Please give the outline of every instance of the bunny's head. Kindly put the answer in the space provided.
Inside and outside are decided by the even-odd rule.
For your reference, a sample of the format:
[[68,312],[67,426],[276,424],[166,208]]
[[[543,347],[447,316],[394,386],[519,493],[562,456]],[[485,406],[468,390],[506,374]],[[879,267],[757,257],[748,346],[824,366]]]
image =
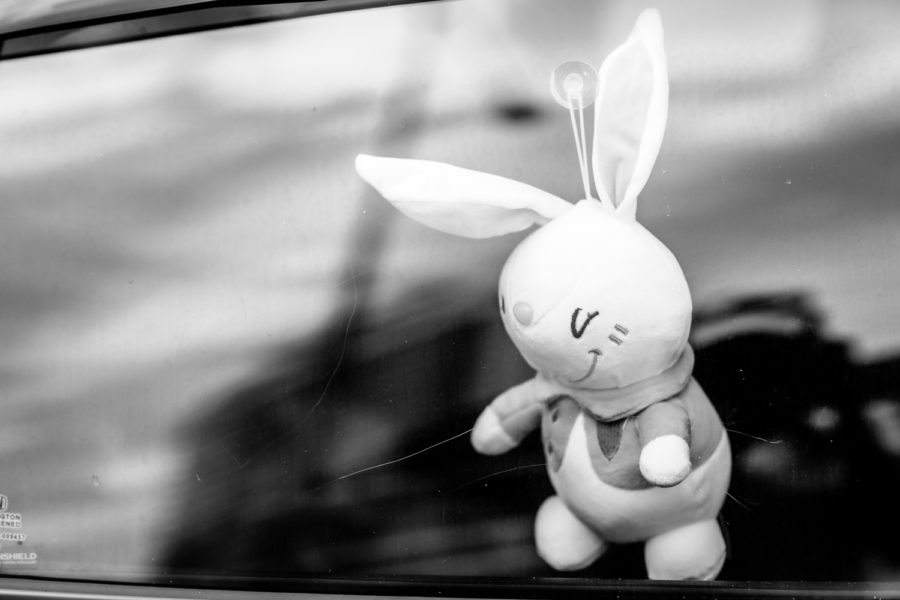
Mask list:
[[602,389],[622,387],[662,372],[677,360],[688,338],[691,312],[690,294],[677,260],[662,243],[630,217],[623,217],[592,200],[584,200],[524,240],[507,260],[500,279],[499,308],[507,331],[527,362],[541,373],[571,387]]
[[627,41],[611,53],[601,66],[596,101],[592,169],[599,199],[587,198],[574,205],[536,188],[509,179],[429,161],[358,156],[357,172],[407,216],[436,229],[464,237],[485,238],[519,231],[536,224],[542,226],[522,241],[506,262],[500,278],[498,304],[507,331],[527,362],[543,375],[569,387],[589,389],[620,388],[657,375],[675,363],[687,342],[691,313],[690,293],[683,274],[671,251],[635,220],[637,197],[645,185],[658,154],[666,122],[668,87],[660,21],[656,11],[644,11]]

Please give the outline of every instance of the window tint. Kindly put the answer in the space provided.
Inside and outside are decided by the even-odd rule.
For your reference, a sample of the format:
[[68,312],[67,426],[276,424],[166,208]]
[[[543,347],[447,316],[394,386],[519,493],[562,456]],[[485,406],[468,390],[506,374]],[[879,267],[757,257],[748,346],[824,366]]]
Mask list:
[[[547,83],[554,67],[568,60],[598,63],[627,34],[640,7],[625,2],[494,0],[426,3],[329,14],[0,62],[0,481],[0,574],[156,582],[189,575],[289,577],[298,581],[359,576],[644,578],[642,548],[618,545],[589,569],[562,575],[546,565],[534,550],[534,514],[552,490],[539,434],[503,456],[483,457],[471,447],[468,433],[482,409],[500,392],[535,375],[508,338],[497,310],[510,313],[517,300],[496,291],[501,267],[525,232],[483,241],[458,238],[423,227],[389,206],[353,169],[357,153],[437,160],[522,181],[573,202],[584,196],[568,113],[554,102]],[[669,127],[638,210],[638,219],[676,254],[693,292],[695,374],[730,432],[735,465],[721,518],[731,550],[721,578],[760,581],[900,581],[899,521],[887,484],[900,470],[900,323],[896,180],[900,6],[872,1],[852,4],[661,3],[670,75]],[[583,306],[571,332],[590,331],[595,307]]]

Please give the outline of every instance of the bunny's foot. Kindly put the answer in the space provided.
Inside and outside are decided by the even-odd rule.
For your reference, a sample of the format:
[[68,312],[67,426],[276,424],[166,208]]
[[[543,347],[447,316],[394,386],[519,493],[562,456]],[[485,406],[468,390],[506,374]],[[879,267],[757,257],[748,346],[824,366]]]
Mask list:
[[691,580],[712,580],[717,576],[724,563],[726,555],[726,547],[719,525],[715,519],[695,523],[672,530],[650,539],[645,546],[645,559],[649,578],[654,579]]
[[572,513],[558,496],[550,496],[542,505],[537,514],[535,526],[535,533],[538,554],[554,569],[562,571],[572,571],[584,568],[594,562],[607,549],[607,543]]

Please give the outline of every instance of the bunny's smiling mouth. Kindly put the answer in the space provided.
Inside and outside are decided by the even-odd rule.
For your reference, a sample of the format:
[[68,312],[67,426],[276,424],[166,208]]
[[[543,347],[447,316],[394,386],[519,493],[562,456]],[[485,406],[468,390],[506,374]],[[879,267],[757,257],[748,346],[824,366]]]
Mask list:
[[595,348],[588,351],[588,353],[593,355],[592,361],[590,366],[586,374],[580,378],[573,380],[568,380],[572,383],[579,383],[589,378],[594,372],[596,368],[598,360],[602,353],[599,349]]

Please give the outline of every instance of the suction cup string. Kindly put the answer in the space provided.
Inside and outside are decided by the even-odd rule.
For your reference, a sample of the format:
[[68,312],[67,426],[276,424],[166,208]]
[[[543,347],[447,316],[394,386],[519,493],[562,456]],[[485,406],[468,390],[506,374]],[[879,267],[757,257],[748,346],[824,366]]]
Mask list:
[[576,100],[579,105],[578,111],[580,131],[581,161],[581,173],[585,194],[585,198],[591,198],[590,173],[588,166],[588,158],[587,139],[585,131],[585,125],[584,110],[580,98]]
[[[585,143],[583,109],[580,105],[578,111],[579,118],[577,119],[580,124],[580,129],[576,122],[576,112],[574,106],[569,106],[569,112],[579,165],[585,198],[590,198],[590,189],[587,172],[587,165],[585,153],[586,150]],[[573,104],[578,100],[573,98]]]
[[591,66],[579,61],[570,61],[560,65],[553,71],[550,82],[551,92],[557,103],[568,109],[570,118],[585,198],[591,198],[588,159],[587,140],[585,129],[584,109],[594,102],[597,80],[596,72]]

